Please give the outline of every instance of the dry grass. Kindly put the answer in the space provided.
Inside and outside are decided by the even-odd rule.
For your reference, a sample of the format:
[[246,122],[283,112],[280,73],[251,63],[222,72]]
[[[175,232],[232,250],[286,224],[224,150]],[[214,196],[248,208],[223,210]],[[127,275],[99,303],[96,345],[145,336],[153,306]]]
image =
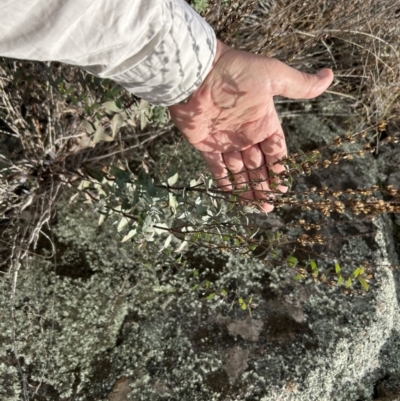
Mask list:
[[[254,1],[242,1],[239,9],[230,13],[226,11],[229,7],[217,7],[218,0],[213,0],[207,14],[211,22],[215,26],[220,38],[237,48],[286,61],[293,67],[312,72],[324,67],[329,67],[334,70],[336,78],[324,99],[332,104],[331,111],[348,117],[347,121],[354,131],[358,131],[383,119],[388,119],[398,127],[400,80],[400,34],[399,7],[391,0],[360,0],[350,3],[343,0],[335,1],[320,0],[312,1],[288,1],[284,0],[270,1],[260,1],[256,6]],[[237,16],[230,24],[224,15],[229,14],[232,21],[232,13]]]
[[[171,130],[170,122],[161,128],[148,127],[144,130],[140,129],[136,115],[129,119],[129,123],[111,140],[96,142],[95,138],[97,125],[104,128],[105,135],[112,130],[109,116],[103,108],[86,109],[79,99],[88,98],[100,105],[106,101],[107,92],[116,85],[109,83],[100,84],[97,79],[92,87],[81,82],[88,76],[78,68],[54,63],[40,63],[9,60],[3,60],[0,64],[0,131],[1,135],[0,176],[0,229],[2,233],[2,241],[0,247],[2,254],[0,269],[11,272],[10,261],[25,257],[31,244],[34,248],[42,227],[51,217],[56,202],[65,189],[72,187],[87,173],[87,168],[100,169],[119,158],[140,160],[147,144]],[[136,103],[137,99],[124,92],[119,96],[124,108]],[[65,82],[71,92],[63,96],[58,89],[57,79]],[[14,244],[10,252],[10,244]]]

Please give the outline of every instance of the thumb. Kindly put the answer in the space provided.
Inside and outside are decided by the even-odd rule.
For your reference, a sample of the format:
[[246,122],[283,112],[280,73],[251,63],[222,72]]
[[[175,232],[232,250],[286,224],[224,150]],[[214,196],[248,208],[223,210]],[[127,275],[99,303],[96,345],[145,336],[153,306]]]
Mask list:
[[272,91],[274,95],[280,95],[288,98],[297,99],[310,99],[318,96],[324,92],[329,87],[333,80],[334,75],[331,69],[325,68],[314,74],[309,74],[295,69],[277,60],[273,60],[273,71],[270,70],[271,82],[270,82]]

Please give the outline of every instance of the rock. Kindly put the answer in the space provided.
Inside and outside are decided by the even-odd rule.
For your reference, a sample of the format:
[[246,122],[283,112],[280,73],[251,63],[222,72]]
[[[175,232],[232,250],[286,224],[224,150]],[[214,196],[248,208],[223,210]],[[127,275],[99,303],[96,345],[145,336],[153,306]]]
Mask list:
[[[395,400],[399,398],[400,350],[399,288],[400,272],[391,220],[387,215],[369,219],[348,214],[334,215],[324,221],[322,232],[324,242],[314,249],[319,268],[327,268],[338,260],[344,273],[350,274],[364,260],[369,262],[371,274],[368,293],[357,282],[350,291],[309,278],[300,283],[293,280],[293,271],[280,264],[273,266],[258,259],[206,248],[192,249],[186,253],[187,264],[184,269],[169,265],[157,255],[133,252],[127,244],[114,244],[103,226],[100,231],[91,212],[82,213],[71,208],[60,213],[54,232],[59,250],[57,269],[36,259],[34,273],[21,277],[17,314],[21,334],[35,333],[22,350],[28,367],[43,381],[41,397],[57,401],[61,395],[76,399],[155,401],[344,401]],[[296,188],[301,189],[313,185],[325,185],[339,189],[365,187],[390,176],[381,160],[368,156],[296,179]],[[295,122],[297,141],[288,138],[289,145],[311,149],[329,142],[334,136],[344,134],[332,123],[328,124],[311,115]],[[8,369],[7,390],[18,398],[17,372],[7,358],[12,342],[11,324],[3,324],[0,334],[0,373]],[[273,218],[259,214],[253,218],[273,231],[283,230],[291,220],[302,218],[317,222],[322,218],[314,211],[290,211],[274,212]],[[216,294],[212,300],[205,301],[206,290],[194,290],[195,284],[201,285],[206,279],[210,282],[210,290]],[[45,343],[47,354],[34,352],[43,345],[43,331],[52,340]],[[45,317],[43,326],[33,324],[37,310]],[[43,376],[38,366],[53,366],[54,372],[49,371]],[[299,259],[304,263],[311,255],[297,251]],[[1,300],[6,306],[7,292],[3,291]],[[239,296],[246,304],[244,310],[238,303]],[[54,295],[57,308],[48,304]],[[283,251],[294,252],[293,243]],[[220,296],[222,288],[227,290],[227,297]],[[65,367],[64,359],[73,369]]]
[[130,391],[129,382],[130,384],[130,379],[126,377],[123,377],[118,380],[115,383],[110,394],[108,396],[108,401],[128,401],[128,395]]
[[385,400],[391,400],[395,401],[400,400],[400,376],[390,376],[380,382],[377,386],[377,393],[379,397],[376,399],[382,401]]
[[243,340],[258,341],[261,329],[262,329],[263,325],[261,321],[253,319],[249,316],[245,319],[241,320],[237,320],[227,321],[222,318],[220,320],[224,321],[228,329],[229,334],[233,336],[241,336]]
[[[398,257],[395,251],[390,218],[382,215],[371,220],[349,215],[339,215],[329,220],[324,230],[326,242],[320,249],[327,259],[342,261],[351,260],[349,270],[365,259],[371,264],[374,276],[368,293],[359,288],[347,294],[338,288],[310,281],[301,284],[292,281],[290,272],[281,270],[267,272],[260,262],[241,259],[234,255],[229,255],[214,284],[217,288],[225,288],[234,283],[240,295],[246,300],[252,295],[255,305],[250,314],[236,306],[230,309],[225,302],[213,307],[206,307],[189,293],[184,293],[178,301],[171,301],[161,314],[155,305],[140,314],[145,317],[140,326],[140,337],[150,344],[135,360],[140,360],[143,354],[150,353],[158,361],[153,364],[157,369],[147,370],[149,383],[159,379],[169,384],[170,400],[239,400],[344,401],[371,400],[377,391],[381,399],[398,399],[397,386],[381,380],[389,375],[396,378],[400,371],[399,282]],[[319,171],[309,179],[322,185],[343,189],[369,186],[378,181],[379,165],[370,157],[334,167],[333,171]],[[314,117],[303,118],[296,134],[301,137],[305,147],[323,145],[342,132],[331,124],[328,130],[323,122]],[[132,399],[163,399],[163,394],[148,393],[149,389],[142,381],[132,384]],[[198,270],[208,269],[206,259],[213,257],[199,250],[203,257],[196,258]],[[139,345],[135,339],[127,336],[125,352],[129,349],[134,353]],[[311,185],[306,178],[300,177],[296,187]],[[315,212],[301,214],[304,218],[315,219]],[[323,133],[311,138],[307,133]],[[275,220],[280,222],[285,216],[275,216]]]
[[223,365],[223,369],[228,376],[231,383],[238,379],[241,375],[248,367],[248,363],[247,363],[249,355],[249,350],[244,349],[240,347],[234,347],[229,349],[226,354],[223,358],[224,363]]

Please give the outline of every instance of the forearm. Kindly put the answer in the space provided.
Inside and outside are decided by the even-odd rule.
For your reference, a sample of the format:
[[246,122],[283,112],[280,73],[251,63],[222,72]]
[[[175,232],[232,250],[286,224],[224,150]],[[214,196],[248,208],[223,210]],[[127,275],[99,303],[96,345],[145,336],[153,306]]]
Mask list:
[[210,70],[216,54],[216,39],[211,27],[182,0],[120,0],[116,3],[108,0],[55,0],[17,1],[6,0],[0,5],[0,10],[3,17],[0,21],[0,56],[47,61],[55,60],[82,66],[90,72],[101,77],[113,79],[136,95],[156,104],[171,105],[185,99],[200,86]]

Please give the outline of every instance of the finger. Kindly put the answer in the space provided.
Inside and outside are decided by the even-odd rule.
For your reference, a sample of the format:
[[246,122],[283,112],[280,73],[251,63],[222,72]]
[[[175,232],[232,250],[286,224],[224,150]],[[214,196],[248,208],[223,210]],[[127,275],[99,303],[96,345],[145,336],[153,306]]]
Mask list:
[[[264,155],[259,145],[258,144],[250,147],[243,151],[242,150],[242,155],[244,163],[248,170],[249,178],[252,185],[253,190],[255,199],[262,200],[271,200],[270,188],[268,184],[268,174],[267,170],[265,166],[266,162],[265,161]],[[260,206],[264,211],[269,212],[273,209],[273,205],[267,202],[263,203],[262,202]]]
[[[273,176],[278,175],[286,169],[283,163],[277,163],[277,161],[282,160],[287,154],[287,148],[284,134],[278,117],[275,110],[274,114],[275,124],[275,132],[270,136],[266,139],[260,142],[260,147],[264,155],[265,160],[269,172],[273,172],[275,174],[270,174],[270,179],[272,175]],[[276,188],[280,192],[287,192],[288,187],[280,185],[277,187],[272,189],[274,192]],[[269,181],[279,183],[279,178],[273,178]]]
[[[223,158],[225,163],[228,170],[232,173],[236,190],[242,190],[250,187],[250,181],[248,173],[246,171],[246,167],[243,160],[241,152],[228,152],[223,154]],[[254,199],[253,191],[245,191],[240,194],[240,198],[248,199],[250,200]]]
[[[250,137],[256,138],[257,142],[259,142],[261,149],[264,154],[265,162],[267,166],[267,171],[275,173],[269,176],[271,182],[278,182],[278,179],[271,179],[273,175],[278,174],[285,170],[284,163],[275,163],[287,155],[287,148],[283,131],[277,114],[275,109],[272,109],[264,118],[246,127],[245,134]],[[271,190],[275,191],[276,189],[281,192],[287,192],[287,186],[270,187]]]
[[294,99],[310,99],[318,96],[324,92],[331,84],[334,76],[332,70],[326,68],[321,70],[315,74],[309,74],[295,69],[275,59],[266,59],[265,64],[270,77],[270,84],[273,95],[279,95]]
[[201,154],[205,161],[208,167],[216,182],[216,185],[221,189],[225,191],[232,191],[232,185],[229,179],[228,171],[227,169],[221,153],[201,152]]
[[270,179],[270,187],[272,192],[287,193],[288,187],[284,185],[272,185],[272,183],[279,184],[282,182],[282,177],[279,177],[281,173],[286,170],[284,162],[276,162],[280,160],[285,156],[286,156],[286,152],[275,152],[275,147],[280,146],[280,143],[285,141],[283,133],[276,132],[270,137],[266,140],[259,144],[264,154]]

